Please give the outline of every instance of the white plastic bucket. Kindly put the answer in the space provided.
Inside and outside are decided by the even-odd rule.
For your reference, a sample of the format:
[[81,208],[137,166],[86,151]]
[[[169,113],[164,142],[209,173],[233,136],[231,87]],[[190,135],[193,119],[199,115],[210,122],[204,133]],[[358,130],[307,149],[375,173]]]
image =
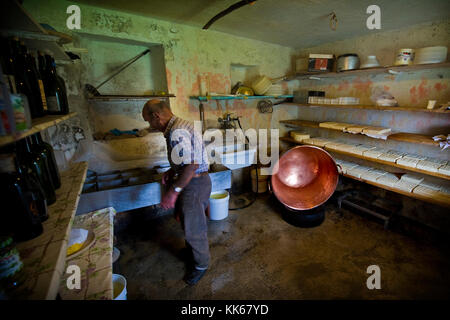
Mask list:
[[116,300],[127,300],[126,279],[125,277],[119,274],[114,274],[112,275],[113,289],[113,299]]
[[210,219],[213,220],[221,220],[225,219],[228,215],[229,201],[229,194],[226,190],[222,190],[220,191],[212,192],[210,196],[209,203],[210,201]]

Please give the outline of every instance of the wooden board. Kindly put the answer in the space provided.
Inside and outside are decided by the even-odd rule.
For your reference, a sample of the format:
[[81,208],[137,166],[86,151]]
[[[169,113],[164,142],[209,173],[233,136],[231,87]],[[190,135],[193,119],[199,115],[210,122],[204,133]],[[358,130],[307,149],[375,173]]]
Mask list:
[[372,68],[352,70],[340,72],[311,72],[297,73],[292,79],[300,78],[309,77],[327,78],[349,76],[358,76],[368,74],[378,74],[382,73],[391,74],[389,71],[396,73],[403,72],[412,72],[420,70],[440,68],[450,68],[450,62],[442,62],[444,63],[426,64],[421,64],[405,66],[389,66]]
[[161,96],[155,95],[105,95],[95,96],[88,98],[88,101],[112,101],[117,100],[121,101],[136,100],[148,100],[154,98],[172,98],[176,96],[172,94],[168,94],[166,95]]
[[431,110],[424,108],[402,107],[385,107],[381,106],[363,105],[338,105],[332,104],[334,105],[328,104],[311,104],[289,103],[284,104],[295,106],[304,107],[310,107],[314,108],[314,107],[337,108],[358,109],[362,109],[382,111],[394,111],[415,112],[438,113],[450,115],[450,110],[432,109]]
[[418,194],[411,192],[409,192],[395,188],[391,187],[375,182],[352,176],[347,174],[343,174],[341,173],[343,176],[362,182],[381,188],[387,190],[407,196],[413,198],[427,202],[445,207],[450,207],[450,198],[449,196],[447,201],[433,198]]
[[15,135],[0,136],[0,147],[4,145],[8,144],[39,132],[44,130],[61,122],[71,118],[78,114],[76,112],[72,112],[67,115],[49,115],[39,118],[34,119],[32,122],[32,128],[24,132],[15,134]]
[[55,299],[59,289],[60,281],[64,269],[68,240],[87,170],[87,161],[73,164],[68,171],[61,172],[61,186],[56,192],[57,201],[48,207],[49,211],[49,219],[43,223],[44,231],[41,235],[33,239],[23,242],[17,243],[17,248],[24,266],[25,273],[28,277],[23,288],[29,291],[24,294],[23,299],[39,300],[48,299]]
[[85,229],[92,230],[95,235],[93,245],[82,253],[77,257],[66,261],[65,268],[71,265],[75,265],[79,267],[81,271],[81,289],[74,290],[67,288],[67,280],[71,274],[65,273],[62,277],[60,284],[59,291],[62,300],[113,300],[113,285],[112,278],[113,270],[112,266],[113,262],[112,255],[113,257],[114,219],[116,212],[114,208],[109,207],[87,214],[76,216],[74,220],[74,225]]
[[[392,140],[411,143],[418,144],[424,144],[439,147],[439,142],[433,141],[432,136],[410,133],[391,133],[387,138],[387,140]],[[319,127],[319,122],[315,121],[301,120],[282,120],[278,122],[295,127],[308,127],[319,128],[329,130],[334,130],[329,128]],[[342,132],[345,134],[350,134],[352,133]]]

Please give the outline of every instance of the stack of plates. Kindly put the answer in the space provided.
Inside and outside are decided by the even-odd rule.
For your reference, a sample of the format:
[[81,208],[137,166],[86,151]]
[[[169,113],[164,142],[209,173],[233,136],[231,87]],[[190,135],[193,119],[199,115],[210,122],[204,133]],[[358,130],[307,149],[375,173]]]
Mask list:
[[417,49],[415,55],[414,63],[417,64],[423,64],[438,63],[445,62],[447,57],[447,47],[441,46],[437,46],[433,47],[428,47]]
[[282,87],[281,85],[277,84],[278,85],[272,84],[268,90],[265,94],[265,95],[274,96],[278,96],[283,94]]

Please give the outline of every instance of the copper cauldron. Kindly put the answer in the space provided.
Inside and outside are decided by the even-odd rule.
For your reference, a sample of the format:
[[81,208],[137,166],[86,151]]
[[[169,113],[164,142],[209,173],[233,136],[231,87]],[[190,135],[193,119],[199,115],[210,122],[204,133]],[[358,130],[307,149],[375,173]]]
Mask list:
[[338,172],[336,164],[331,156],[321,148],[313,146],[297,146],[284,153],[275,165],[271,181],[273,192],[279,201],[289,209],[294,210],[307,210],[312,209],[322,204],[328,200],[335,191],[338,181]]

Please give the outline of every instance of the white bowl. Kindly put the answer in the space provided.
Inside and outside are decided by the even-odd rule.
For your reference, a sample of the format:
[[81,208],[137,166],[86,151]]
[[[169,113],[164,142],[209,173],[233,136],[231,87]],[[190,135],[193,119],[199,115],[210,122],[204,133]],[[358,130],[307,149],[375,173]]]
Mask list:
[[415,64],[419,64],[438,63],[445,62],[447,57],[447,47],[443,46],[436,46],[434,47],[429,47],[421,48],[416,50],[415,60],[414,62]]
[[360,69],[376,67],[379,67],[380,65],[378,61],[374,55],[369,55],[371,56],[367,56],[366,60],[360,67]]

